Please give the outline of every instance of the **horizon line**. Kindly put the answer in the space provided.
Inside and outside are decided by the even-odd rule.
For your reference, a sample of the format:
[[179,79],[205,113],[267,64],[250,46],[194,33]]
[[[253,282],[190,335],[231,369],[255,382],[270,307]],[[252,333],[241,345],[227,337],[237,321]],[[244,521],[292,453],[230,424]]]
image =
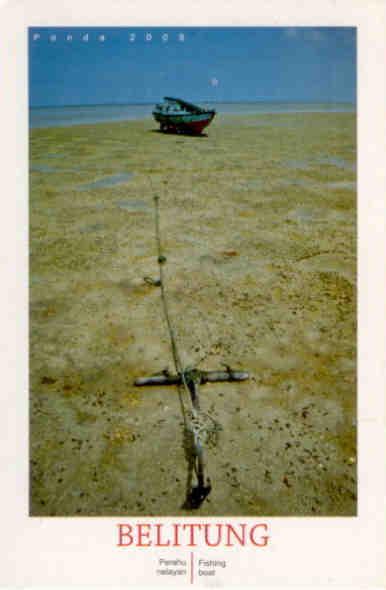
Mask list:
[[[278,99],[238,100],[222,100],[200,99],[196,102],[219,104],[263,104],[267,103],[292,104],[345,104],[356,105],[356,100],[330,100],[326,101],[320,100],[282,100]],[[117,102],[89,103],[59,104],[49,104],[29,105],[29,109],[50,108],[60,108],[83,107],[110,106],[149,106],[154,105],[156,101],[146,101],[141,102]]]

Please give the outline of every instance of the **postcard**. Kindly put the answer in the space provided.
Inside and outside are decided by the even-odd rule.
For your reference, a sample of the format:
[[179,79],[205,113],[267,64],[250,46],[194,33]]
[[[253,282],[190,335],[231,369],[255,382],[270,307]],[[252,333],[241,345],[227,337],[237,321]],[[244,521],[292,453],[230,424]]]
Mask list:
[[291,12],[286,2],[280,20],[271,5],[260,13],[250,6],[234,19],[235,9],[219,18],[215,3],[194,17],[170,2],[164,10],[149,3],[116,6],[114,15],[87,2],[59,7],[6,5],[2,65],[9,85],[4,94],[7,199],[5,239],[16,245],[15,259],[6,264],[8,317],[3,348],[9,375],[4,422],[6,461],[11,475],[2,494],[6,535],[2,550],[4,584],[30,586],[236,586],[341,585],[375,587],[384,584],[384,408],[380,362],[384,348],[383,271],[379,271],[383,232],[384,149],[384,39],[385,7],[375,3],[367,8],[345,2]]

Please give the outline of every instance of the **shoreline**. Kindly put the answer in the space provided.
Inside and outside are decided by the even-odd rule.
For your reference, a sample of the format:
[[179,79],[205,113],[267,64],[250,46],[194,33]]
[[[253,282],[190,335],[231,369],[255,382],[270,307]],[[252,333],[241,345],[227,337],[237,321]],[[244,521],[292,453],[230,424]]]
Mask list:
[[[309,114],[357,114],[356,105],[352,105],[354,109],[316,109],[308,110],[302,109],[286,110],[280,111],[276,110],[259,112],[260,111],[250,112],[226,112],[216,111],[216,119],[220,118],[239,117],[254,117],[265,116]],[[82,122],[76,122],[56,124],[45,124],[41,125],[28,123],[30,132],[34,129],[47,129],[73,127],[98,124],[111,123],[125,123],[133,121],[143,121],[154,120],[151,114],[140,117],[115,118]],[[31,111],[36,110],[36,111],[45,110],[46,107],[29,108],[29,121],[31,121]],[[78,107],[58,107],[58,111],[62,108],[67,109],[76,108]],[[57,108],[48,107],[47,110],[54,110]],[[93,107],[83,107],[86,108],[95,108]]]

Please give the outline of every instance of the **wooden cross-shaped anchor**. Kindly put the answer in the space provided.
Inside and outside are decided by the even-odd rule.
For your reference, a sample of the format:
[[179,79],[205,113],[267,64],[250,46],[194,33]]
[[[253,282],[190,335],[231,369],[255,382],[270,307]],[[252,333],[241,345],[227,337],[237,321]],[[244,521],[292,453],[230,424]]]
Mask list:
[[[203,371],[196,369],[187,370],[182,373],[170,374],[166,369],[162,375],[158,375],[136,379],[134,383],[137,386],[178,385],[184,385],[189,389],[194,414],[200,413],[199,385],[211,382],[218,382],[241,381],[247,380],[250,375],[246,372],[232,370],[228,365],[225,371]],[[197,477],[198,485],[193,487],[188,495],[187,502],[190,508],[198,508],[211,491],[211,485],[209,477],[205,486],[204,464],[203,447],[201,439],[196,433],[194,437],[195,454],[197,462]]]
[[[184,371],[184,373],[186,384],[190,381],[194,384],[194,389],[193,396],[198,397],[198,385],[210,382],[219,382],[242,381],[249,379],[249,375],[247,372],[239,371],[235,371],[228,366],[226,371],[203,371],[196,369]],[[183,383],[182,374],[171,374],[166,370],[160,375],[156,375],[148,377],[137,378],[134,383],[137,386],[168,385],[175,385]]]
[[[158,255],[157,260],[159,267],[159,279],[155,281],[146,276],[145,281],[152,285],[160,287],[164,313],[170,338],[176,374],[171,374],[166,370],[162,375],[158,375],[136,379],[134,383],[137,386],[178,385],[183,385],[190,395],[192,420],[189,429],[194,438],[194,463],[196,470],[198,485],[189,490],[186,504],[191,508],[198,508],[212,490],[209,477],[205,486],[204,467],[204,450],[200,430],[200,413],[199,386],[208,382],[243,381],[249,378],[248,373],[241,371],[235,371],[226,365],[226,371],[201,371],[197,369],[184,369],[178,351],[174,332],[169,314],[165,289],[163,268],[167,260],[162,251],[159,222],[159,195],[154,195],[155,211],[155,221],[156,239]],[[188,487],[191,487],[191,480],[188,480]]]

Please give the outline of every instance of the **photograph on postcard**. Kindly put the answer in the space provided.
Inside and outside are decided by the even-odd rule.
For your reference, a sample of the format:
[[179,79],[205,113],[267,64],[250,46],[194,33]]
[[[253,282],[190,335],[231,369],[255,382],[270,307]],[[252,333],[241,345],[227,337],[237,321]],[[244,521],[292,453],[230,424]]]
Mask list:
[[357,512],[356,281],[356,29],[348,27],[99,27],[29,27],[29,224],[30,516],[355,516]]

